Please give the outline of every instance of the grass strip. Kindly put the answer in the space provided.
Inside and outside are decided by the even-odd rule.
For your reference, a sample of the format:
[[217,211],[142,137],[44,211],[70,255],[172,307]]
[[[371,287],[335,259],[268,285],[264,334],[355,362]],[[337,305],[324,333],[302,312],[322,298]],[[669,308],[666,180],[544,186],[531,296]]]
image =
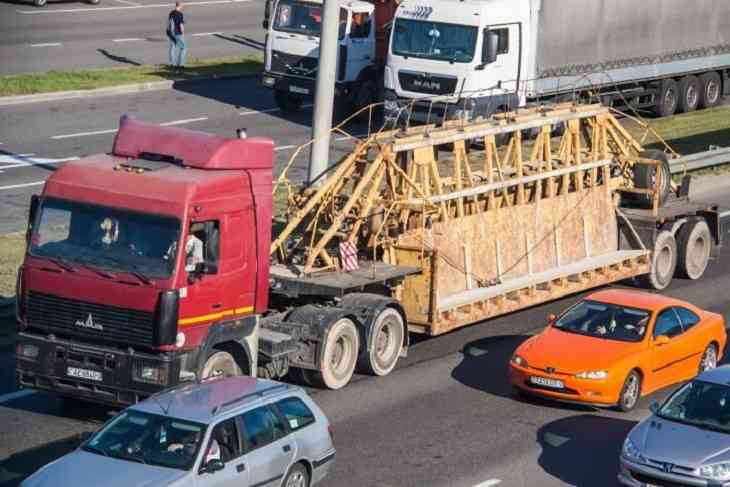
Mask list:
[[119,86],[130,84],[168,80],[177,81],[204,79],[227,76],[241,76],[255,74],[261,72],[264,58],[260,55],[241,56],[196,60],[189,63],[182,72],[176,72],[163,65],[146,65],[130,67],[64,71],[50,71],[42,73],[35,73],[0,76],[0,96],[23,95],[63,91],[86,90]]

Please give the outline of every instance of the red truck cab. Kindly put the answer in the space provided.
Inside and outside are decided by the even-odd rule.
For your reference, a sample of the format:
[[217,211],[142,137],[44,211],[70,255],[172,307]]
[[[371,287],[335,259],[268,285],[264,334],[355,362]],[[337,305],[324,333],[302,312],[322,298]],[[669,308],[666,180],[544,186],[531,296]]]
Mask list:
[[[215,367],[232,367],[250,375],[256,372],[259,317],[268,307],[269,251],[271,233],[273,141],[261,138],[224,138],[183,129],[150,125],[123,116],[111,154],[94,155],[63,165],[49,177],[40,196],[34,198],[29,217],[27,253],[18,278],[18,309],[17,376],[21,386],[55,391],[63,395],[112,404],[129,404],[182,380],[193,379],[219,372]],[[216,353],[228,361],[209,362]]]

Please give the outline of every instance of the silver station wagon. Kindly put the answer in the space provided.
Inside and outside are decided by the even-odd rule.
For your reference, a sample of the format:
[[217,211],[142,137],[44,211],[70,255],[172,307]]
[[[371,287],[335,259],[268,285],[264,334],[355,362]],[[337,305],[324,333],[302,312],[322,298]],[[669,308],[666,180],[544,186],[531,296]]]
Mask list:
[[307,487],[319,483],[333,465],[335,453],[329,420],[301,388],[275,382],[247,377],[212,379],[198,384],[186,384],[164,391],[122,411],[74,451],[41,468],[22,483],[24,487],[49,486],[59,487],[98,486],[274,487]]

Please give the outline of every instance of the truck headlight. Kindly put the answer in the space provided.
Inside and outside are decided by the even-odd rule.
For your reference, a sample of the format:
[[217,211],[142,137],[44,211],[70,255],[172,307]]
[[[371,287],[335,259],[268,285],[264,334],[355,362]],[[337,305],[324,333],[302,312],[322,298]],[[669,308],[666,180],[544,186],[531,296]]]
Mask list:
[[699,475],[702,477],[714,480],[718,480],[723,481],[730,480],[730,462],[726,462],[715,464],[702,466],[698,470]]
[[627,459],[633,461],[644,462],[645,459],[638,448],[636,446],[631,439],[627,437],[623,445],[622,452],[623,456]]
[[168,369],[166,365],[155,365],[144,362],[136,362],[134,369],[134,378],[136,381],[154,384],[166,385],[168,380]]
[[592,371],[580,372],[576,374],[576,377],[581,379],[598,380],[603,380],[608,378],[608,372],[604,370],[600,370],[598,371]]
[[31,359],[36,359],[39,354],[39,348],[37,345],[29,344],[25,344],[19,343],[16,347],[16,355],[19,357]]

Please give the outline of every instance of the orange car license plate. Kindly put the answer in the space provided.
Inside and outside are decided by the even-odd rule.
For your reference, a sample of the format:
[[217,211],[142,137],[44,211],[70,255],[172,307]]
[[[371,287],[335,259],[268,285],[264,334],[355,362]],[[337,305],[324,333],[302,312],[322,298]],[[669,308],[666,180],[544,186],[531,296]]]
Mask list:
[[541,377],[531,376],[529,379],[532,384],[544,387],[552,388],[557,389],[564,389],[564,382],[560,380],[545,378]]

